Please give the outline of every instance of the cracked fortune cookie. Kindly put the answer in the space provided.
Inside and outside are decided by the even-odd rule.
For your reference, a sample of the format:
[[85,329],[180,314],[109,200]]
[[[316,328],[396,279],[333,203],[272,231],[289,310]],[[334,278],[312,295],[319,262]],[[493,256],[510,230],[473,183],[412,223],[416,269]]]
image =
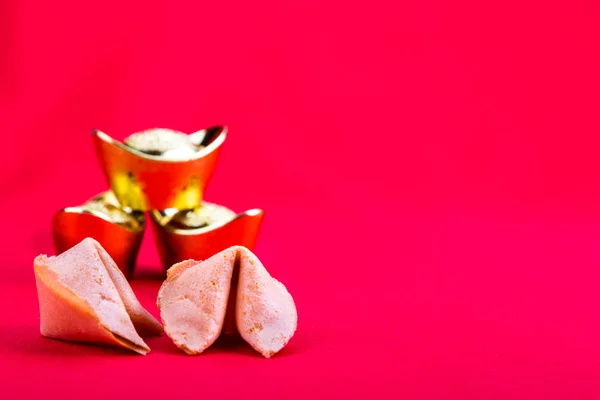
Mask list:
[[187,260],[172,266],[168,271],[166,280],[159,291],[157,302],[165,328],[165,332],[181,350],[190,355],[200,354],[213,344],[231,322],[234,331],[238,333],[248,344],[265,357],[269,358],[281,350],[295,333],[297,326],[297,313],[294,301],[284,285],[271,276],[257,257],[245,247],[237,246],[225,250],[203,261]]
[[34,259],[34,268],[40,311],[40,331],[43,336],[67,341],[100,344],[122,347],[144,355],[151,351],[140,335],[160,335],[163,330],[162,325],[140,304],[125,277],[108,254],[96,240],[87,238],[74,247],[57,256],[51,257],[40,255]]

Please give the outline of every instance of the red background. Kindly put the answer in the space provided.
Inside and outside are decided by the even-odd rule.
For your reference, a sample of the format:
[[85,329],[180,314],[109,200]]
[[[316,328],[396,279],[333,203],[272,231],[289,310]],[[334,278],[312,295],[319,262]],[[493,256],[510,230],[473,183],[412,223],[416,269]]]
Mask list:
[[[2,250],[0,356],[1,398],[116,398],[236,396],[341,397],[474,398],[599,398],[600,390],[599,266],[600,262],[599,69],[599,5],[593,1],[535,2],[509,1],[321,2],[317,1],[205,2],[191,6],[162,1],[47,2],[0,0],[0,78]],[[39,253],[53,253],[49,220],[58,208],[81,203],[106,188],[92,148],[90,130],[97,127],[118,138],[151,127],[167,127],[189,132],[215,124],[227,124],[231,130],[206,198],[239,211],[262,206],[267,212],[256,252],[273,275],[285,283],[297,302],[300,329],[287,347],[273,359],[264,360],[242,343],[221,343],[197,358],[180,354],[167,337],[147,340],[153,350],[147,357],[107,349],[63,343],[41,338],[31,259]],[[144,305],[156,315],[158,257],[148,234],[140,258],[140,273],[132,285]]]

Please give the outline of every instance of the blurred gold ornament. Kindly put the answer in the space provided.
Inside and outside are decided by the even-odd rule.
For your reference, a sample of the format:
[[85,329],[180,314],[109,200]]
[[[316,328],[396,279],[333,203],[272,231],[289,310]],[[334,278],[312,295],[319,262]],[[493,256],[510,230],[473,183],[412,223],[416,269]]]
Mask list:
[[160,257],[165,270],[175,263],[189,259],[204,260],[221,251],[234,245],[242,245],[253,251],[255,246],[258,234],[264,215],[263,210],[253,209],[237,214],[227,208],[211,203],[204,203],[198,210],[178,212],[171,215],[167,212],[156,210],[151,211],[150,216]]
[[122,208],[117,201],[113,193],[109,191],[98,195],[82,205],[78,206],[65,208],[56,213],[53,219],[53,239],[58,254],[62,253],[88,237],[96,239],[106,250],[127,277],[131,278],[145,228],[145,218],[143,213]]
[[100,165],[111,189],[122,207],[127,207],[135,210],[146,211],[152,209],[194,209],[200,206],[204,191],[214,170],[220,149],[227,135],[227,127],[216,126],[188,135],[183,133],[165,129],[153,129],[131,135],[122,143],[97,130],[93,131],[93,138]]
[[122,143],[97,130],[93,131],[93,140],[100,165],[111,190],[94,197],[81,206],[64,208],[57,213],[53,220],[54,242],[58,253],[62,253],[87,237],[95,238],[107,251],[127,277],[131,278],[146,224],[144,212],[149,212],[161,260],[165,269],[177,262],[187,259],[203,260],[233,245],[241,245],[253,250],[264,215],[261,209],[254,209],[238,214],[226,207],[203,201],[204,192],[214,170],[220,149],[226,138],[227,128],[220,125],[189,134],[167,129],[151,129],[130,135]]

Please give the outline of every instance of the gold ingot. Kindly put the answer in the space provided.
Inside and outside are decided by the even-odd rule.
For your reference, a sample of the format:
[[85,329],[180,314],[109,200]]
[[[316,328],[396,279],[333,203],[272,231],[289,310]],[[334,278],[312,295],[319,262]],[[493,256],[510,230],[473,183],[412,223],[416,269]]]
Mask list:
[[[182,133],[163,129],[155,129],[132,135],[123,143],[98,130],[93,130],[93,140],[101,168],[111,189],[122,207],[141,211],[174,209],[179,210],[200,208],[205,189],[214,170],[221,146],[226,139],[227,127],[216,126],[193,133],[184,138]],[[141,135],[147,140],[138,140]]]
[[56,213],[53,219],[53,237],[56,250],[58,254],[64,252],[88,237],[96,239],[109,254],[127,278],[131,279],[145,228],[145,218],[144,213],[121,208],[113,193],[109,191],[100,194],[91,199],[83,205],[65,208]]
[[[165,270],[174,264],[188,259],[203,260],[225,249],[235,245],[241,245],[253,250],[255,246],[260,227],[265,213],[260,209],[253,209],[238,214],[224,207],[211,203],[203,202],[201,207],[193,211],[153,210],[149,213],[160,257]],[[192,212],[196,215],[188,215]]]

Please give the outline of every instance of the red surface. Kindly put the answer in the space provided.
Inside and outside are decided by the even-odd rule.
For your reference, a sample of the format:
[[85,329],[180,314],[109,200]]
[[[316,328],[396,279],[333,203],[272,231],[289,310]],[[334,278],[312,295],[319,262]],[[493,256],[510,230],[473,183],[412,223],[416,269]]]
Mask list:
[[[366,2],[355,6],[348,2],[215,2],[189,7],[166,2],[43,2],[3,0],[0,4],[0,111],[4,152],[0,159],[1,206],[3,211],[0,353],[0,391],[2,398],[199,398],[214,392],[223,397],[285,394],[289,397],[352,398],[371,393],[373,398],[600,398],[600,229],[599,6],[594,1],[536,2]],[[262,206],[267,213],[256,252],[272,273],[286,284],[299,306],[299,330],[287,348],[271,360],[264,360],[243,344],[221,344],[198,358],[181,355],[166,337],[147,341],[154,351],[146,357],[104,349],[62,343],[40,337],[32,258],[42,252],[52,253],[50,223],[54,210],[83,201],[106,188],[93,151],[89,130],[96,127],[121,138],[132,132],[156,126],[190,131],[215,124],[229,124],[230,132],[206,198],[239,210]],[[150,279],[159,268],[157,255],[148,236],[140,258],[141,270],[133,286],[141,301],[156,315],[155,298],[160,282]]]

